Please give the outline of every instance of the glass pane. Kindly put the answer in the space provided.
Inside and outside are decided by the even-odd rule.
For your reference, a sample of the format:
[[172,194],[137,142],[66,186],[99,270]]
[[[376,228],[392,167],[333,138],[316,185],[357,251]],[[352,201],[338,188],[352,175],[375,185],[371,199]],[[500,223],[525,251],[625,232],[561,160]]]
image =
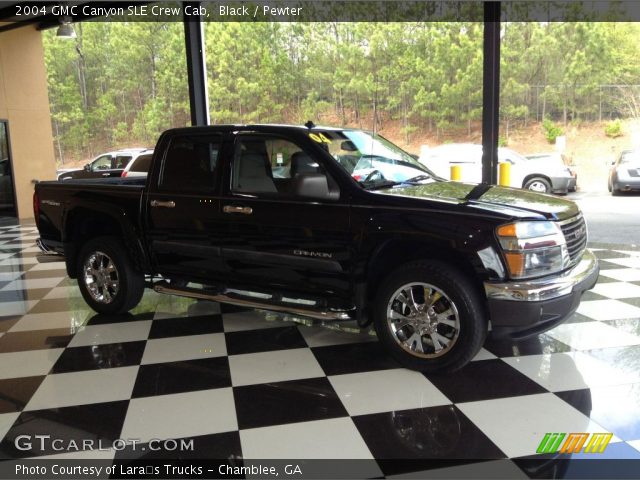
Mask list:
[[9,154],[9,144],[7,124],[4,122],[0,122],[0,216],[15,216],[15,200],[11,161]]

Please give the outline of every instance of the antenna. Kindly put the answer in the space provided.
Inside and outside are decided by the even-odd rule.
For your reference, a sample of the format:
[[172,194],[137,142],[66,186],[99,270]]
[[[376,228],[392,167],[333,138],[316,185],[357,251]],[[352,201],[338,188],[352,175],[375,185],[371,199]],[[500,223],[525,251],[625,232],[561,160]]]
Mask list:
[[309,129],[315,128],[315,124],[310,120],[309,120],[303,125]]

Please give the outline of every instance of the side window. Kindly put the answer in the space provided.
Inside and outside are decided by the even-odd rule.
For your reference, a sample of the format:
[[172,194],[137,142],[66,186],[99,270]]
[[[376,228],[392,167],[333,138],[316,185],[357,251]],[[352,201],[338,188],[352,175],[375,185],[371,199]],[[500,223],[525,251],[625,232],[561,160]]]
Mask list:
[[91,170],[94,171],[98,171],[103,170],[110,169],[111,167],[112,156],[110,155],[103,155],[95,160],[91,165]]
[[217,172],[218,156],[222,140],[221,135],[181,135],[173,138],[167,150],[163,165],[160,184],[160,188],[164,190],[193,191],[210,191],[214,189]]
[[129,171],[147,173],[150,167],[152,156],[152,154],[146,154],[144,155],[140,155],[134,162]]
[[124,169],[132,158],[132,156],[128,155],[118,155],[120,156],[116,156],[115,164],[114,168],[117,169]]

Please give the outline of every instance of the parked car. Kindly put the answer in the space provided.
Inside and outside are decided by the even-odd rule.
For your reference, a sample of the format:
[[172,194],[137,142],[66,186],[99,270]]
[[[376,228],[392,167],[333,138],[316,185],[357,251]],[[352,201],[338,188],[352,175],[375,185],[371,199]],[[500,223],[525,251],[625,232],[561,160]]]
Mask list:
[[[568,168],[561,161],[559,165],[555,160],[539,162],[537,158],[530,160],[509,148],[501,147],[498,151],[499,163],[507,162],[511,164],[510,187],[522,188],[541,193],[553,193],[566,194],[574,178]],[[427,149],[420,157],[419,161],[439,175],[449,180],[452,165],[460,165],[462,176],[461,181],[477,183],[482,182],[482,146],[478,144],[446,144]]]
[[623,192],[640,191],[640,150],[623,150],[616,160],[612,162],[609,173],[608,186],[608,190],[615,196]]
[[153,149],[147,149],[134,156],[133,158],[127,165],[122,172],[121,177],[146,177],[148,173],[150,166],[153,153]]
[[120,177],[128,163],[136,156],[147,150],[143,148],[130,148],[106,153],[99,155],[81,169],[64,172],[58,175],[58,180],[64,180],[84,178]]
[[542,170],[554,170],[562,171],[563,168],[566,168],[571,177],[568,184],[568,192],[575,192],[577,189],[577,172],[572,167],[561,153],[557,152],[548,152],[546,153],[541,153],[526,155],[525,158],[531,161],[535,161],[538,168]]
[[[494,336],[530,337],[558,325],[578,307],[582,294],[594,285],[598,276],[598,259],[586,248],[587,226],[578,206],[572,201],[516,189],[445,181],[396,146],[374,134],[359,130],[308,125],[304,127],[279,125],[223,125],[174,129],[163,133],[156,146],[147,178],[116,178],[69,182],[41,182],[35,186],[34,211],[43,251],[38,260],[65,260],[68,276],[76,278],[84,300],[98,313],[117,314],[135,308],[147,286],[158,292],[283,312],[328,322],[352,321],[364,329],[372,324],[382,345],[405,367],[426,371],[454,371],[471,361],[483,345],[490,325]],[[359,181],[353,178],[357,158],[378,158],[390,171],[373,171]],[[282,168],[280,177],[273,176],[273,168]]]

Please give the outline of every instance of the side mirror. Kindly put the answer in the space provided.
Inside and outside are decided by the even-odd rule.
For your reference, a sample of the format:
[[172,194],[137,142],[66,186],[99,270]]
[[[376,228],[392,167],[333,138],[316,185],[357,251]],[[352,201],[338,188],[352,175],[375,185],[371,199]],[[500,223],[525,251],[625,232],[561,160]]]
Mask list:
[[305,174],[297,174],[294,178],[292,191],[295,196],[320,200],[339,200],[339,191],[330,189],[326,175],[319,173],[307,173]]
[[88,172],[92,171],[91,170],[91,164],[87,164],[84,166],[84,170]]
[[419,155],[410,153],[409,155],[415,160],[417,160],[415,161],[419,160]]

